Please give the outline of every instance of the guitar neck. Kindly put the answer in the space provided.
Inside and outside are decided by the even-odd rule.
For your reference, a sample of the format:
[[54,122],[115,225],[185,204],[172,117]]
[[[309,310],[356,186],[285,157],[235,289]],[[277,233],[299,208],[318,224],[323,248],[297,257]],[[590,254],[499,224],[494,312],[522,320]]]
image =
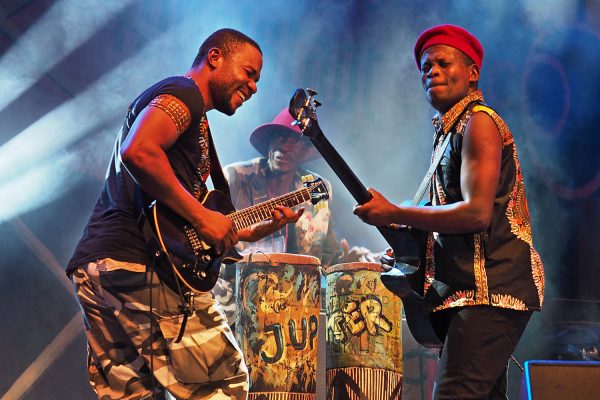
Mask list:
[[272,217],[271,211],[278,205],[292,207],[305,202],[311,199],[310,191],[314,188],[310,187],[308,188],[303,188],[274,198],[269,200],[235,212],[227,215],[235,224],[236,230],[240,230],[259,222],[267,220]]
[[309,136],[310,140],[351,194],[359,204],[363,204],[369,201],[373,197],[366,188],[350,168],[345,161],[325,136],[318,125],[317,121],[313,121],[315,134]]

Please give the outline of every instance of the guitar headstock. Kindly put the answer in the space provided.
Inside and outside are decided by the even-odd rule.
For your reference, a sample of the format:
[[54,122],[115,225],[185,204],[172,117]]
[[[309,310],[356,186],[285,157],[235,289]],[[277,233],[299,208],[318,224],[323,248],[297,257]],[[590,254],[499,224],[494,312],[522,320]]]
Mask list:
[[313,98],[318,93],[311,89],[306,89],[298,88],[294,93],[290,101],[289,108],[289,113],[294,119],[294,124],[298,125],[305,136],[311,137],[318,132],[318,129],[310,129],[315,128],[318,126],[316,111],[316,108],[322,104]]
[[328,200],[329,196],[327,188],[324,182],[321,178],[314,179],[316,180],[308,181],[304,182],[304,186],[309,189],[309,193],[311,197],[311,203],[314,205],[323,200]]

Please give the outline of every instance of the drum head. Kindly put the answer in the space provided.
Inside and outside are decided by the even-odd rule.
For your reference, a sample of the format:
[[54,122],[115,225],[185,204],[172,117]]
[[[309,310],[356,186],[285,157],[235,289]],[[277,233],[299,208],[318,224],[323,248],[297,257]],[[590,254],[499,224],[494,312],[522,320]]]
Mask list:
[[266,263],[274,265],[279,264],[306,265],[311,265],[320,266],[320,260],[316,257],[305,255],[285,253],[270,253],[256,252],[254,253],[244,254],[241,263]]
[[333,265],[328,267],[324,269],[324,274],[328,274],[336,272],[349,271],[367,270],[377,272],[383,272],[385,271],[382,266],[378,263],[366,262],[353,262],[349,263],[345,263]]

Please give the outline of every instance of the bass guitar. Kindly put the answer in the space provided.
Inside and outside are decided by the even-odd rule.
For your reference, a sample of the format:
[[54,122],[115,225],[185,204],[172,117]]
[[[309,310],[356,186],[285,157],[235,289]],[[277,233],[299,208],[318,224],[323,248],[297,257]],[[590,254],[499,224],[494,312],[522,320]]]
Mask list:
[[[424,265],[426,246],[426,232],[406,227],[394,226],[381,226],[377,228],[394,252],[394,257],[388,261],[392,268],[387,272],[381,274],[381,281],[390,291],[401,298],[408,326],[413,336],[417,342],[426,347],[437,348],[441,347],[441,342],[434,330],[428,312],[424,306]],[[310,89],[297,89],[290,101],[289,112],[302,131],[310,140],[352,195],[359,205],[369,201],[372,196],[325,136],[319,126],[315,109],[322,104],[313,98],[317,93]]]
[[[230,264],[240,261],[243,257],[233,248],[229,249],[221,255],[217,255],[213,248],[201,239],[190,223],[169,208],[154,201],[144,211],[163,257],[166,261],[167,269],[171,268],[177,279],[184,284],[186,288],[196,292],[209,292],[215,285],[218,278],[221,263]],[[328,199],[329,193],[321,178],[304,183],[305,187],[244,209],[237,211],[223,192],[216,190],[209,191],[201,203],[210,210],[217,211],[225,215],[233,221],[235,229],[240,230],[256,223],[270,219],[272,210],[279,205],[292,207],[310,200],[314,205],[322,200]],[[169,286],[174,287],[173,282],[163,268],[163,277],[166,277]]]

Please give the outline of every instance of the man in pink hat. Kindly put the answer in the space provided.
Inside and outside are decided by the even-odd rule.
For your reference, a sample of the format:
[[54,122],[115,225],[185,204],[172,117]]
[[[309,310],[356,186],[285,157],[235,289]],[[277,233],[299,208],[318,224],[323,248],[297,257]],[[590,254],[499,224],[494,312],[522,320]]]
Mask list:
[[[250,136],[250,142],[262,156],[249,161],[232,164],[225,167],[224,171],[232,192],[232,201],[238,210],[303,187],[303,176],[311,176],[313,180],[320,176],[301,167],[305,161],[315,158],[318,154],[308,140],[302,136],[298,126],[291,126],[292,118],[285,108],[269,123],[257,127]],[[296,224],[296,230],[291,226],[254,243],[243,243],[244,250],[255,251],[285,252],[314,255],[326,263],[332,260],[339,251],[333,232],[330,228],[330,211],[328,201],[323,201],[305,212],[305,217]],[[327,181],[328,190],[331,187]]]
[[[442,25],[428,29],[420,35],[413,50],[427,99],[437,112],[434,118],[434,155],[441,154],[441,161],[436,165],[429,192],[432,206],[404,206],[391,203],[372,188],[373,200],[355,208],[355,214],[367,223],[378,226],[397,223],[429,232],[427,242],[427,259],[425,263],[424,306],[429,310],[434,328],[443,343],[434,392],[434,399],[506,399],[507,364],[533,312],[541,310],[544,288],[543,264],[532,243],[531,226],[522,174],[513,137],[507,125],[495,111],[486,105],[478,85],[483,58],[483,48],[478,39],[466,30],[455,25]],[[435,280],[446,285],[434,285]],[[440,286],[448,289],[440,292]]]
[[[231,164],[224,167],[224,172],[230,186],[232,201],[236,209],[242,209],[303,187],[303,177],[307,177],[311,180],[321,177],[317,174],[305,169],[300,164],[317,157],[318,153],[308,139],[302,136],[300,129],[295,125],[290,124],[294,121],[286,107],[271,122],[257,127],[250,136],[250,142],[262,156],[248,161]],[[373,261],[372,255],[368,249],[354,246],[351,250],[348,244],[343,238],[339,243],[332,227],[330,200],[324,200],[313,206],[309,203],[301,204],[306,209],[296,224],[290,224],[279,231],[255,242],[241,242],[236,246],[240,252],[253,252],[257,251],[311,255],[320,259],[322,267],[342,262],[363,261]],[[235,318],[235,304],[233,296],[234,269],[224,268],[223,274],[213,292],[224,307],[231,324]],[[331,196],[331,184],[324,180],[330,196]]]

